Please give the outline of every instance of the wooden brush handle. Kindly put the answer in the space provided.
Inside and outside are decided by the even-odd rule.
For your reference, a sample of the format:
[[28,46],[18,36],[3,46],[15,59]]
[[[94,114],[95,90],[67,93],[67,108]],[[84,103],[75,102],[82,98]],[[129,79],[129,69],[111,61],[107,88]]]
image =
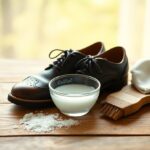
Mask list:
[[133,85],[127,85],[129,86],[125,86],[124,88],[117,92],[111,94],[107,97],[105,101],[110,104],[115,106],[121,109],[122,109],[124,116],[125,116],[137,111],[138,110],[144,105],[148,103],[150,103],[150,95],[145,95],[139,92],[133,87],[131,86]]

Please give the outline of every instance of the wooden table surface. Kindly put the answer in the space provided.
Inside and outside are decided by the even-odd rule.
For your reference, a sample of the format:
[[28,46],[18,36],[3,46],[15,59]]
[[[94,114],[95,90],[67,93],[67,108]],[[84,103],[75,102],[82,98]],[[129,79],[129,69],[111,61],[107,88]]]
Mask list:
[[[99,116],[99,101],[95,106],[88,115],[77,119],[81,121],[79,126],[72,127],[69,129],[59,129],[47,134],[39,134],[25,131],[22,127],[16,127],[20,118],[27,112],[31,112],[35,111],[16,106],[12,104],[7,101],[7,95],[14,83],[18,82],[27,76],[38,72],[48,65],[48,62],[44,61],[29,61],[13,60],[9,60],[1,59],[0,62],[0,150],[13,149],[25,150],[29,148],[38,150],[43,149],[63,149],[67,150],[82,149],[82,150],[87,149],[98,150],[96,149],[108,150],[106,149],[112,150],[119,149],[124,150],[128,149],[145,150],[150,150],[150,105],[146,106],[137,113],[126,118],[124,118],[118,121],[113,121],[109,119]],[[46,112],[54,113],[59,111],[54,107],[43,110]]]

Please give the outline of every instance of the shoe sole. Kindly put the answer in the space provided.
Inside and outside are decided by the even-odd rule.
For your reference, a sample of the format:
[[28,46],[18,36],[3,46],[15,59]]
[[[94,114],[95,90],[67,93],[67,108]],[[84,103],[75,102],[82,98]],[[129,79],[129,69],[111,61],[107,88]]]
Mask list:
[[41,100],[36,100],[24,99],[13,96],[10,92],[8,95],[8,101],[10,101],[10,102],[21,106],[33,108],[37,108],[40,107],[38,108],[44,107],[48,107],[53,105],[51,104],[53,104],[51,99]]

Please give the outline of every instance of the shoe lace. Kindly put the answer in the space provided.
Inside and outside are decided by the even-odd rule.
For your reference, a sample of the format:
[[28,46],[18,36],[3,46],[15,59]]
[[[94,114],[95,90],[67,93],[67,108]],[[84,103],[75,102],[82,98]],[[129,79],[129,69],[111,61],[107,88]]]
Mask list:
[[83,74],[88,73],[92,74],[96,73],[101,74],[102,72],[101,68],[100,67],[95,58],[97,57],[95,56],[87,55],[89,56],[87,56],[79,61],[76,66],[76,68],[78,71],[76,72]]
[[[55,66],[56,67],[59,69],[61,69],[63,65],[63,64],[66,60],[69,55],[73,55],[72,51],[73,53],[73,50],[69,49],[71,50],[63,50],[59,49],[55,49],[53,50],[49,53],[49,57],[50,59],[54,59],[61,55],[62,54],[64,54],[60,57],[46,68],[45,70],[49,69]],[[61,52],[56,55],[57,56],[52,57],[52,54],[55,52],[57,51]]]

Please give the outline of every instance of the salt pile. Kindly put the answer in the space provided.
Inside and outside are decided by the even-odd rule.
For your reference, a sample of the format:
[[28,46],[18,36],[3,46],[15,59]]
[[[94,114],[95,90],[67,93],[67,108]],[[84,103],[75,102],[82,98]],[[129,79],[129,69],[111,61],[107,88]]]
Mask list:
[[63,120],[60,118],[59,114],[49,114],[47,115],[43,113],[35,113],[37,114],[31,113],[27,113],[29,114],[25,114],[23,118],[20,120],[20,124],[24,126],[25,129],[29,131],[40,132],[48,132],[53,130],[57,128],[68,127],[75,125],[78,125],[79,123],[79,121],[71,119]]

